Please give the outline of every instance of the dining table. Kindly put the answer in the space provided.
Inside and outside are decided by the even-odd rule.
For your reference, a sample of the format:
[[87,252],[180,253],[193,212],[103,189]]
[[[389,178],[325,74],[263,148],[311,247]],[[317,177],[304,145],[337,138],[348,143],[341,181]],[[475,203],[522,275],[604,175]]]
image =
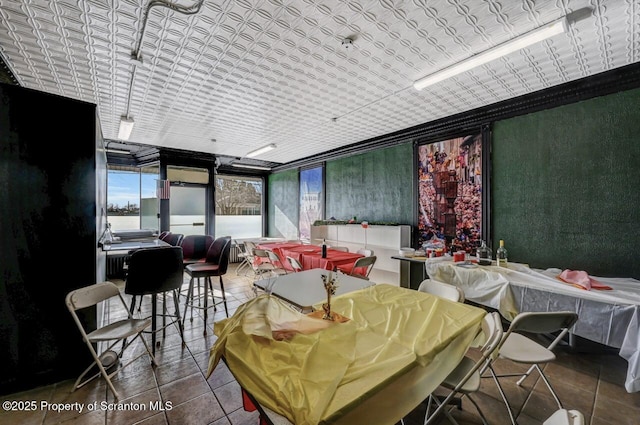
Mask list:
[[590,276],[610,288],[609,290],[581,289],[559,279],[562,270],[556,268],[540,269],[530,268],[528,265],[510,261],[507,268],[494,265],[481,266],[473,263],[453,262],[449,256],[426,260],[425,265],[426,274],[432,279],[455,285],[463,290],[468,301],[497,309],[505,319],[511,321],[519,312],[534,311],[575,311],[578,315],[578,320],[570,331],[570,343],[575,343],[575,335],[619,350],[619,355],[628,361],[625,389],[630,393],[640,392],[640,281],[632,278]]
[[340,295],[366,288],[376,284],[372,281],[346,275],[329,271],[325,269],[316,268],[288,274],[271,276],[256,281],[254,285],[262,290],[280,298],[304,312],[309,312],[314,310],[314,306],[326,296],[326,291],[323,285],[322,276],[336,279],[337,287],[335,291],[335,295]]
[[[267,294],[256,297],[238,307],[233,317],[215,323],[214,330],[218,338],[211,349],[207,375],[211,374],[222,358],[239,384],[261,408],[263,414],[267,411],[271,422],[300,425],[372,423],[379,424],[394,424],[407,415],[429,395],[459,363],[478,335],[485,311],[478,307],[450,301],[433,295],[388,284],[378,284],[332,297],[331,311],[338,314],[340,320],[331,321],[301,313],[280,298]],[[324,299],[319,299],[315,309],[320,309]]]
[[[328,247],[326,253],[326,257],[322,258],[322,247],[317,245],[284,242],[282,243],[262,243],[255,246],[259,248],[272,250],[279,257],[282,267],[288,271],[294,271],[286,258],[291,257],[297,260],[302,266],[303,270],[317,269],[317,268],[329,270],[340,270],[349,274],[355,262],[365,255],[333,249]],[[366,274],[366,268],[359,268],[355,271],[360,274]]]

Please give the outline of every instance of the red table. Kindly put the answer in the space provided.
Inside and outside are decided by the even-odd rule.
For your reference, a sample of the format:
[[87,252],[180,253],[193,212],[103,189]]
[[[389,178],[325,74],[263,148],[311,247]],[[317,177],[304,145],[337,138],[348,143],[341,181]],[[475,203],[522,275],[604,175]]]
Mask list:
[[356,260],[364,256],[360,254],[347,252],[327,248],[327,258],[322,258],[321,253],[321,247],[313,245],[302,245],[302,246],[283,248],[279,249],[282,255],[280,258],[292,257],[300,262],[304,270],[319,268],[329,270],[335,270],[339,269],[347,272],[350,272]]
[[[345,273],[349,274],[356,260],[364,256],[360,254],[346,252],[327,248],[327,258],[321,258],[321,247],[314,245],[306,245],[297,243],[285,242],[279,242],[275,243],[262,243],[255,246],[258,248],[272,250],[280,259],[282,266],[289,271],[294,271],[286,258],[291,257],[299,261],[304,270],[319,268],[329,270],[335,270],[339,269]],[[364,268],[356,272],[363,274],[367,272]]]

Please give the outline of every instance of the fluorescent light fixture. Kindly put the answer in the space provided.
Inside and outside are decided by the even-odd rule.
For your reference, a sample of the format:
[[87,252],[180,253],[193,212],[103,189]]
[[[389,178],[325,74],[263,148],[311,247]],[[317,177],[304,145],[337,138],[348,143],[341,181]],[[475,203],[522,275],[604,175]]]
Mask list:
[[110,153],[123,154],[127,154],[127,155],[131,153],[129,150],[113,148],[108,148],[107,147],[106,152]]
[[119,130],[118,135],[118,139],[123,140],[128,140],[130,136],[133,129],[134,123],[134,119],[127,116],[122,116],[120,122]]
[[277,147],[274,143],[267,145],[250,152],[245,155],[247,157],[254,157],[275,149]]
[[492,48],[453,65],[422,78],[414,82],[414,88],[420,90],[437,83],[485,64],[531,45],[567,31],[568,24],[566,17],[545,25]]
[[232,167],[249,169],[262,170],[269,171],[272,169],[269,167],[246,164],[236,163],[232,163],[231,165]]

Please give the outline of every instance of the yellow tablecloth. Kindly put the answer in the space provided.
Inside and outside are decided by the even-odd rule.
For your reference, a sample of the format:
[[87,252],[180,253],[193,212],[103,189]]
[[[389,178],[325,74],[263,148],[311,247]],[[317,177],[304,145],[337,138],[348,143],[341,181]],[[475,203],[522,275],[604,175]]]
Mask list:
[[[332,323],[302,315],[274,297],[260,296],[239,307],[233,317],[217,323],[214,329],[219,338],[211,350],[208,374],[212,372],[222,355],[241,386],[251,393],[259,403],[284,416],[297,425],[327,423],[368,423],[394,423],[411,410],[433,390],[459,362],[479,330],[484,310],[459,303],[455,303],[413,290],[382,284],[333,298],[332,310],[352,319],[345,323]],[[283,329],[302,331],[287,341],[276,341],[271,332]]]

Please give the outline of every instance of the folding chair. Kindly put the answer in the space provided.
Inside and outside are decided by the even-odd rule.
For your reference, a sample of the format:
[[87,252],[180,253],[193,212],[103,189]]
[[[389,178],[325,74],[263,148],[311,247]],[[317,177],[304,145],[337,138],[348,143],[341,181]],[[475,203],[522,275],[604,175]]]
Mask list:
[[542,424],[545,425],[585,425],[585,420],[584,415],[580,412],[576,410],[559,409]]
[[303,270],[303,267],[299,261],[293,257],[287,256],[286,258],[289,263],[291,266],[294,272],[299,272]]
[[[123,365],[119,365],[114,371],[108,374],[103,364],[109,354],[116,354],[111,349],[121,341],[123,345],[117,357],[121,357],[125,349],[130,346],[139,336],[144,345],[153,365],[157,364],[150,348],[141,333],[151,325],[151,318],[137,319],[132,316],[119,290],[115,284],[107,281],[72,291],[66,295],[65,302],[84,340],[94,359],[93,363],[81,374],[74,384],[74,390],[83,386],[102,374],[117,401],[119,396],[111,381],[113,375],[146,353],[142,352]],[[116,299],[116,296],[129,316],[125,319],[119,320],[87,333],[77,314],[78,310],[93,306],[107,300]],[[111,343],[99,356],[93,345],[104,342]],[[96,365],[100,371],[82,382],[85,377],[92,369]],[[125,340],[132,336],[136,336],[128,341]]]
[[[531,364],[531,366],[525,374],[508,374],[496,375],[490,364],[489,368],[490,374],[495,382],[508,411],[512,424],[516,425],[512,410],[500,383],[498,377],[521,376],[516,385],[521,385],[534,369],[536,369],[557,403],[559,410],[564,408],[546,376],[538,364],[553,362],[557,358],[552,351],[579,318],[575,312],[567,311],[558,312],[524,312],[517,315],[503,336],[504,340],[499,351],[499,357],[518,363]],[[534,334],[547,334],[552,333],[560,331],[551,344],[545,347],[517,332],[526,332]]]
[[[369,275],[377,259],[377,256],[367,256],[369,257],[364,257],[357,259],[353,266],[349,275],[352,276],[367,280],[369,280]],[[366,272],[363,274],[357,273],[357,269],[361,268],[366,266]]]
[[457,302],[464,302],[464,294],[461,289],[456,286],[448,284],[443,282],[437,281],[430,279],[424,279],[421,283],[417,291],[428,293]]
[[249,241],[241,243],[234,239],[235,244],[241,252],[237,256],[242,260],[236,269],[236,275],[240,275],[241,270],[245,270],[245,276],[246,274],[246,270],[252,270],[252,262],[254,258],[253,251],[253,244]]
[[[437,397],[430,395],[427,403],[427,407],[425,415],[425,425],[433,424],[441,412],[445,414],[453,424],[458,424],[446,408],[448,403],[457,395],[465,396],[470,400],[477,410],[484,425],[488,425],[486,418],[478,405],[470,395],[480,389],[481,374],[491,365],[501,344],[503,332],[499,314],[495,312],[493,313],[488,313],[483,320],[482,327],[482,331],[486,341],[481,348],[481,356],[476,362],[469,357],[465,356],[455,369],[450,373],[440,385],[445,388],[449,389],[450,393],[440,402]],[[438,406],[434,412],[430,414],[431,401]]]

